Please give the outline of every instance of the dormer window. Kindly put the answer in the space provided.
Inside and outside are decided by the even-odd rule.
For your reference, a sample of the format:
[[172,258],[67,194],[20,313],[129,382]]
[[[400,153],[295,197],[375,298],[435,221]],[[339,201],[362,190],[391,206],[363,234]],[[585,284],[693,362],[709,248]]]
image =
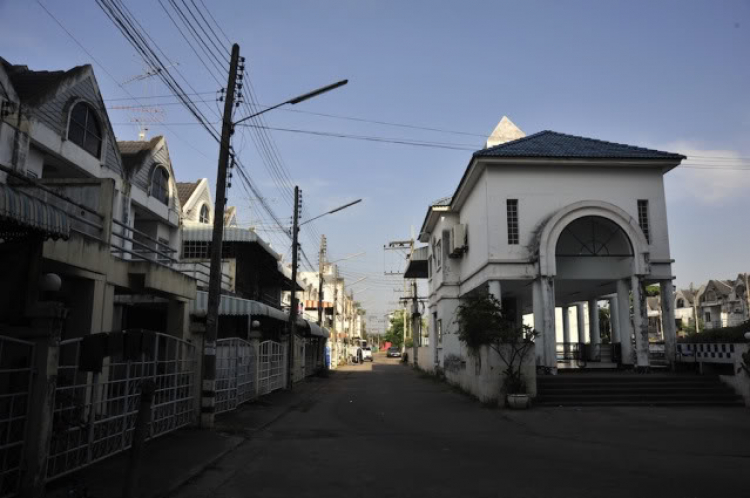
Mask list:
[[209,209],[207,205],[203,204],[200,209],[199,222],[204,224],[208,224],[210,223],[209,216]]
[[169,194],[169,172],[163,167],[160,166],[154,169],[151,185],[150,195],[166,205],[168,204]]
[[68,139],[85,150],[92,155],[98,158],[101,154],[102,137],[101,126],[95,112],[91,106],[83,102],[79,102],[73,106],[71,111],[68,129]]

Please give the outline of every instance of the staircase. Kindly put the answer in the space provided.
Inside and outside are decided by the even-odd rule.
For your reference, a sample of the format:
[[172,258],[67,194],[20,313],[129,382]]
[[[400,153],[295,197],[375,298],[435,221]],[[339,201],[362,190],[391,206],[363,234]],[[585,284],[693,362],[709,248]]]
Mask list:
[[579,372],[537,376],[537,397],[534,404],[541,406],[724,406],[741,407],[745,404],[732,388],[722,383],[717,376],[697,375],[693,374],[683,375],[664,373],[639,374],[627,372],[601,373]]

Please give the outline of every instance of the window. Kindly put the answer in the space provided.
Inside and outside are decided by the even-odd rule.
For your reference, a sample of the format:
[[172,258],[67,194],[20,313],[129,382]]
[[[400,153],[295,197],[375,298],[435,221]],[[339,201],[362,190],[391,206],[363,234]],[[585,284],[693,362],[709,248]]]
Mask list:
[[433,246],[433,255],[435,262],[435,271],[440,271],[442,264],[442,239],[435,239]]
[[210,224],[209,217],[209,210],[208,205],[204,204],[201,206],[199,218],[200,223],[206,224]]
[[209,259],[209,241],[184,241],[183,243],[182,258],[187,259]]
[[442,345],[442,334],[443,336],[442,327],[442,320],[438,319],[436,323],[437,323],[436,327],[437,339],[438,345]]
[[685,301],[682,299],[678,299],[677,302],[677,308],[684,308],[685,306]]
[[168,204],[169,192],[169,174],[164,167],[158,167],[154,170],[151,187],[151,195],[164,204]]
[[650,243],[650,237],[649,220],[648,207],[649,203],[648,200],[638,200],[638,219],[640,228],[641,228],[648,243]]
[[705,322],[711,322],[711,316],[710,312],[706,312],[705,315]]
[[101,126],[94,110],[86,103],[80,102],[73,106],[71,111],[68,129],[68,139],[85,150],[89,153],[96,157],[100,157],[102,140]]
[[508,199],[506,203],[507,211],[507,222],[508,244],[511,245],[518,245],[519,243],[518,211],[518,199]]

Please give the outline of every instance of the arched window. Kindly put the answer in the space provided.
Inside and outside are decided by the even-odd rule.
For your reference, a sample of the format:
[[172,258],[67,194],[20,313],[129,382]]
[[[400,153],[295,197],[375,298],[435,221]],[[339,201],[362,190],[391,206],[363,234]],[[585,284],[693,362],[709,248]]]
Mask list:
[[102,140],[101,126],[95,112],[92,107],[82,101],[73,106],[71,111],[68,129],[68,139],[96,157],[100,157]]
[[209,216],[210,216],[208,205],[204,204],[201,206],[199,218],[200,223],[209,224],[210,222]]
[[685,301],[682,299],[678,299],[677,302],[677,308],[684,308],[685,306]]
[[151,186],[151,195],[163,203],[168,205],[169,191],[169,174],[164,167],[157,167],[154,171]]

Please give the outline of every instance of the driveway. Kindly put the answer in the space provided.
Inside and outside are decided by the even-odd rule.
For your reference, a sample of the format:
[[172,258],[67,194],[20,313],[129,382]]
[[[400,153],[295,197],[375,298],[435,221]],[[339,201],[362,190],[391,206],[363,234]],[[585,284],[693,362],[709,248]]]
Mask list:
[[178,497],[392,497],[396,496],[435,497],[644,497],[711,497],[719,495],[747,496],[747,471],[750,466],[750,411],[740,408],[599,408],[573,409],[537,408],[522,413],[486,407],[447,385],[378,354],[374,363],[344,367],[299,395],[303,398],[281,417],[249,437],[248,441],[180,490]]

